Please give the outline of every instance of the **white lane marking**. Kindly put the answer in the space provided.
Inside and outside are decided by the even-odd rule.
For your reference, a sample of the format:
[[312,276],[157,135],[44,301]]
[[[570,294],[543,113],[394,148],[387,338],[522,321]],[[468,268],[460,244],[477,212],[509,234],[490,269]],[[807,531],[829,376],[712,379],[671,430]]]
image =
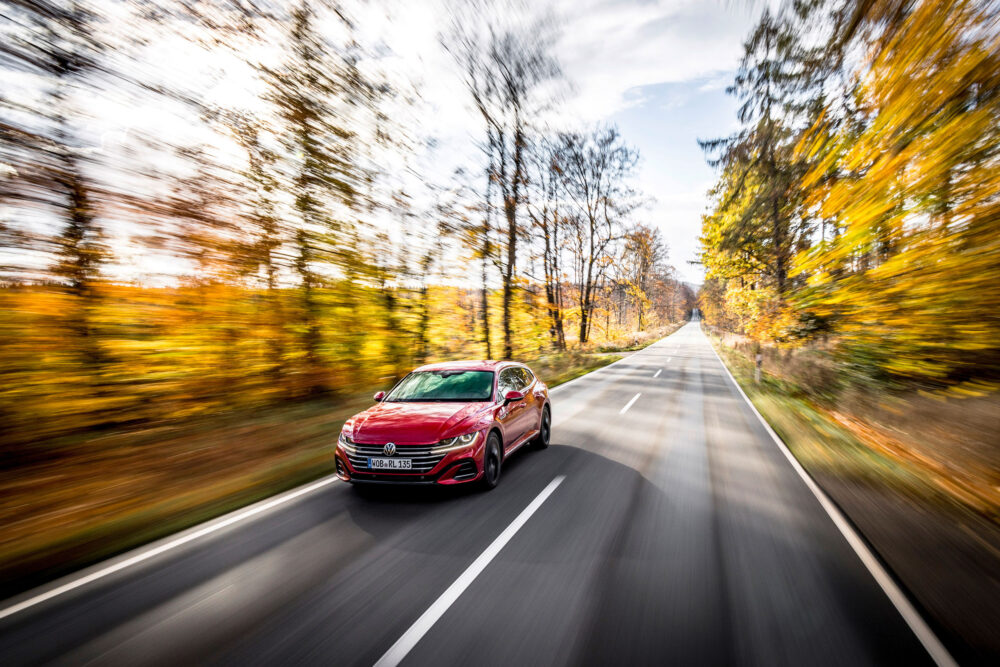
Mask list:
[[669,357],[666,359],[666,363],[669,363],[671,361],[672,357]]
[[662,368],[657,370],[653,377],[654,378],[658,377],[661,373],[662,372]]
[[[193,533],[183,534],[167,543],[139,548],[140,552],[116,562],[112,558],[105,567],[84,575],[69,575],[77,577],[0,610],[0,619],[16,614],[26,609],[102,578],[238,522],[325,486],[339,479],[335,476],[330,476],[307,486],[291,490],[284,494],[265,501],[230,516],[225,516],[210,520],[200,527],[193,527]],[[638,351],[629,354],[616,361],[549,389],[550,393],[566,387],[576,381],[627,360]]]
[[[184,534],[164,544],[139,547],[140,552],[115,563],[113,558],[107,565],[85,575],[69,575],[77,577],[27,598],[0,610],[0,620],[31,607],[149,559],[224,528],[318,489],[340,479],[331,475],[312,484],[292,490],[229,516],[225,516],[210,520],[200,527],[193,527],[191,533]],[[639,351],[629,354],[616,361],[549,389],[550,393],[560,389],[578,380],[627,360]]]
[[548,390],[549,394],[556,392],[570,385],[575,382],[599,373],[604,370],[616,365],[629,359],[632,355],[642,351],[643,350],[638,350],[638,351],[630,353],[616,361],[588,372],[582,375],[567,381],[554,387],[550,387]]
[[394,667],[400,663],[413,648],[497,555],[563,481],[566,476],[557,476],[534,499],[441,595],[386,652],[375,664],[375,667]]
[[719,362],[733,384],[771,437],[813,494],[867,569],[903,618],[930,656],[939,667],[957,667],[957,663],[883,567],[878,559],[869,549],[838,508],[805,470],[790,451],[787,446],[762,416],[730,372],[713,345],[709,343]]
[[[627,360],[633,356],[642,352],[648,348],[643,349],[628,353],[627,355],[612,363],[595,369],[578,377],[563,383],[554,387],[550,387],[548,390],[550,394],[570,385],[577,381],[597,374],[604,370],[616,365]],[[676,335],[681,330],[680,329],[661,339],[649,347],[667,340],[672,336]]]
[[620,411],[620,414],[624,414],[637,400],[641,396],[641,392],[635,395]]
[[245,509],[209,522],[162,544],[155,544],[135,554],[117,562],[113,562],[90,573],[71,580],[0,610],[0,619],[6,618],[26,609],[78,588],[188,543],[312,492],[340,480],[335,476],[329,476],[318,481],[253,505]]

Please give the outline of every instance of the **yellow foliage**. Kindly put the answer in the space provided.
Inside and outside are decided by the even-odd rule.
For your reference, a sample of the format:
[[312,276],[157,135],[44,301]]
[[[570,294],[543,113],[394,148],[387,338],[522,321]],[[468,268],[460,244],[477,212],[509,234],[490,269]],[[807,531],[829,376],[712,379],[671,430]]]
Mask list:
[[[890,38],[864,63],[855,102],[871,121],[860,134],[849,128],[834,136],[804,182],[814,186],[810,196],[821,217],[835,220],[841,231],[834,239],[814,246],[798,257],[798,269],[810,279],[798,303],[834,320],[846,346],[870,356],[872,363],[897,376],[942,378],[960,368],[981,363],[973,353],[1000,350],[1000,326],[994,314],[1000,309],[1000,199],[997,119],[1000,115],[1000,100],[995,93],[976,95],[1000,85],[1000,37],[978,4],[957,0],[919,2]],[[800,150],[816,154],[816,138],[825,135],[823,116],[807,140],[800,142]],[[821,178],[835,172],[838,178]]]
[[783,308],[768,291],[775,272],[757,259],[775,246],[765,224],[766,213],[746,205],[760,184],[744,177],[739,165],[727,166],[714,192],[717,202],[727,202],[704,219],[702,239],[707,276],[726,286],[724,299],[714,298],[744,333],[759,339],[780,339],[794,329],[833,335],[842,359],[864,374],[949,384],[1000,374],[1000,198],[1000,28],[988,4],[961,0],[921,0],[898,12],[898,3],[880,0],[863,9],[863,27],[849,37],[860,58],[846,77],[840,100],[814,114],[812,127],[797,137],[793,165],[801,161],[807,166],[794,185],[802,202],[794,217],[803,233],[786,295],[794,311]]
[[[310,361],[303,345],[302,294],[299,289],[253,290],[230,284],[209,284],[189,287],[155,288],[96,283],[94,298],[84,301],[55,286],[0,287],[0,369],[5,377],[0,389],[0,441],[7,443],[38,443],[49,437],[99,427],[175,420],[306,397],[318,383],[323,390],[344,396],[389,384],[416,364],[447,359],[487,357],[482,340],[481,293],[447,285],[432,285],[423,290],[386,290],[343,282],[315,290],[320,328],[318,359]],[[516,358],[534,359],[552,346],[543,294],[537,286],[523,281],[516,290],[512,314]],[[502,354],[502,294],[490,291],[492,356]],[[634,320],[595,333],[595,346],[635,330]],[[572,313],[566,313],[568,332],[574,332]],[[394,296],[392,313],[388,312],[387,296]]]

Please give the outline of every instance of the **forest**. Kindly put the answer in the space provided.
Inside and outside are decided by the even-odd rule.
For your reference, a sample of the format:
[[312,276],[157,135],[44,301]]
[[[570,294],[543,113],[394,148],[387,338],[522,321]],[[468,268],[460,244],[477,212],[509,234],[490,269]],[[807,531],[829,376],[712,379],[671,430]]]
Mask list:
[[739,103],[735,133],[700,142],[718,176],[702,226],[702,259],[707,274],[699,303],[718,350],[759,410],[802,464],[873,545],[919,602],[970,652],[958,661],[986,665],[997,651],[995,591],[1000,518],[1000,187],[1000,4],[959,0],[833,0],[790,3],[777,12],[765,10],[744,44],[744,56],[727,92]]
[[[2,101],[0,271],[3,320],[0,324],[1,411],[6,457],[34,455],[45,437],[325,396],[350,396],[385,386],[421,362],[467,357],[536,359],[546,354],[594,350],[683,319],[694,295],[672,272],[662,231],[642,218],[647,195],[633,189],[638,153],[612,126],[559,125],[557,110],[566,82],[551,44],[556,27],[546,22],[506,26],[486,4],[456,11],[440,36],[480,122],[470,162],[442,175],[427,166],[427,147],[435,140],[419,122],[427,107],[417,84],[391,68],[382,43],[366,35],[348,6],[314,3],[62,3],[35,0],[13,4],[2,56],[11,86]],[[183,79],[152,63],[163,43],[206,66],[208,81]],[[182,134],[134,124],[128,110],[137,100],[165,115],[164,127],[188,127]],[[231,78],[254,95],[218,97],[210,87]],[[95,109],[94,96],[109,100]]]
[[[555,447],[616,474],[611,462],[581,453],[591,445],[643,459],[616,501],[629,521],[663,511],[703,525],[723,564],[746,556],[719,537],[738,534],[768,547],[798,544],[818,563],[839,558],[801,537],[819,525],[778,533],[780,521],[801,522],[787,489],[822,490],[946,639],[978,656],[995,651],[1000,513],[1000,6],[998,0],[798,0],[734,3],[724,11],[697,13],[698,3],[592,3],[574,16],[575,3],[481,0],[410,3],[361,0],[0,0],[0,470],[0,597],[5,597],[334,472],[332,451],[343,422],[419,364],[464,358],[518,359],[552,387],[622,358],[692,322],[664,361],[620,365],[597,376],[591,405],[610,403],[628,382],[648,383],[601,425],[570,412],[581,430]],[[700,231],[701,286],[686,283],[676,265],[686,202],[639,153],[682,154],[656,127],[699,113],[656,106],[678,91],[705,96],[724,78],[736,116],[715,135],[685,139],[712,169]],[[570,65],[598,68],[604,41],[624,51],[615,60],[639,71],[616,109],[599,116],[619,124],[582,120]],[[688,29],[706,44],[738,23],[741,11],[752,28],[725,70],[692,69],[682,83],[649,39],[675,39]],[[611,530],[606,573],[629,565],[630,527]],[[778,437],[771,439],[711,351],[702,333]],[[433,49],[414,46],[407,21],[432,25]],[[589,29],[589,42],[562,39],[566,25]],[[756,495],[779,469],[793,482]],[[641,31],[645,42],[632,52],[620,44]],[[684,480],[670,497],[656,480]],[[603,25],[619,9],[631,21]],[[370,515],[393,512],[375,500]],[[576,513],[585,533],[593,517]]]
[[431,119],[438,109],[419,68],[392,52],[390,12],[379,2],[165,2],[20,0],[3,4],[0,115],[0,459],[5,475],[0,484],[0,592],[9,592],[332,471],[332,448],[344,420],[418,364],[461,358],[519,359],[553,385],[620,358],[612,353],[651,342],[686,320],[696,296],[671,267],[663,227],[647,215],[650,197],[635,186],[639,153],[613,125],[586,125],[560,111],[570,87],[554,47],[558,22],[505,11],[504,3],[460,3],[440,19],[439,48],[475,125],[444,140]]
[[701,142],[719,172],[710,212],[704,217],[702,235],[707,280],[702,295],[703,310],[710,323],[763,344],[793,349],[811,345],[828,349],[846,370],[838,381],[878,388],[920,387],[949,390],[956,395],[995,391],[1000,374],[1000,289],[1000,249],[998,245],[1000,129],[1000,8],[993,2],[870,0],[859,2],[799,2],[791,12],[765,12],[746,42],[744,58],[729,91],[739,101],[739,130],[730,136]]

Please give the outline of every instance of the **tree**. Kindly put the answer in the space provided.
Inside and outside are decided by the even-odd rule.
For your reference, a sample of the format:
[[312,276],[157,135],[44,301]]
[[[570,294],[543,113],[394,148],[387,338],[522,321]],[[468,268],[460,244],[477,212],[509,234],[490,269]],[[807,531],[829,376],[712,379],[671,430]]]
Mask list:
[[[820,16],[821,2],[797,2],[798,15],[773,18],[766,12],[747,44],[747,53],[733,89],[744,103],[739,115],[744,127],[733,137],[706,145],[722,172],[712,194],[716,206],[703,220],[702,240],[708,281],[702,295],[707,319],[726,323],[758,338],[788,342],[817,334],[830,335],[849,377],[858,381],[952,383],[995,374],[1000,364],[1000,335],[991,314],[999,307],[993,288],[1000,264],[996,250],[997,167],[1000,162],[1000,102],[997,5],[960,0],[848,0],[829,4],[829,13]],[[822,48],[805,50],[793,37],[797,30]],[[813,18],[812,34],[804,29]]]
[[483,27],[472,18],[458,19],[452,36],[446,45],[464,70],[465,84],[485,125],[486,137],[482,144],[489,165],[490,191],[495,188],[500,198],[505,221],[500,263],[503,293],[504,359],[513,357],[513,337],[511,311],[517,260],[517,246],[520,229],[518,214],[523,203],[527,172],[527,147],[529,123],[547,101],[539,96],[543,85],[561,76],[559,65],[550,53],[552,38],[545,24],[535,24],[526,29]]
[[247,163],[242,180],[250,196],[249,208],[245,216],[249,225],[248,241],[239,254],[245,263],[244,270],[251,276],[263,279],[267,292],[265,319],[270,323],[267,341],[270,357],[270,376],[279,380],[285,375],[284,314],[278,286],[278,272],[288,264],[281,248],[288,243],[288,229],[281,221],[276,202],[280,185],[277,169],[278,156],[275,148],[268,146],[263,136],[267,133],[263,123],[246,112],[223,116],[246,155]]
[[[57,218],[63,226],[54,239],[45,239],[42,246],[54,246],[56,258],[51,270],[77,301],[70,319],[83,361],[97,368],[106,362],[88,315],[98,300],[95,284],[108,251],[95,208],[101,196],[86,171],[91,162],[80,134],[77,96],[90,85],[89,78],[106,70],[101,60],[108,44],[101,38],[101,16],[96,9],[81,2],[57,3],[44,0],[21,0],[8,8],[9,29],[2,52],[5,66],[40,77],[44,95],[20,100],[4,96],[0,101],[10,114],[0,127],[0,155],[10,171],[4,180],[3,199],[20,207],[39,209]],[[28,232],[8,237],[21,241],[41,241],[35,233]]]
[[595,287],[603,279],[608,260],[608,251],[612,243],[623,236],[623,224],[640,203],[638,195],[628,184],[638,161],[638,152],[624,143],[615,127],[595,128],[589,133],[565,133],[560,135],[559,150],[563,187],[576,210],[574,230],[580,319],[579,342],[586,343],[589,338],[592,313],[595,305]]
[[703,219],[701,240],[704,250],[702,258],[708,278],[718,279],[727,305],[742,332],[758,338],[786,338],[802,328],[788,304],[788,298],[803,280],[791,270],[794,256],[810,244],[816,221],[805,203],[805,194],[801,179],[807,167],[804,157],[794,149],[800,136],[822,107],[829,64],[836,60],[821,48],[805,48],[797,37],[816,7],[805,1],[794,5],[798,14],[787,11],[776,16],[767,8],[744,45],[744,55],[732,86],[727,91],[741,101],[737,114],[741,127],[733,136],[700,142],[712,165],[720,168],[720,179],[712,190],[713,208]]
[[643,331],[647,323],[646,316],[650,303],[650,298],[655,280],[666,272],[667,249],[659,229],[639,224],[626,233],[620,263],[623,283],[627,286],[636,309],[638,330]]
[[[291,11],[288,56],[283,65],[275,69],[263,68],[270,91],[268,96],[286,127],[281,135],[287,154],[283,157],[291,169],[295,209],[298,219],[293,238],[296,254],[292,266],[299,279],[301,292],[301,336],[310,393],[324,389],[318,377],[322,337],[317,289],[324,279],[317,269],[323,264],[331,264],[351,276],[356,270],[356,254],[351,250],[353,213],[363,202],[365,188],[373,176],[363,163],[351,120],[360,112],[373,110],[376,98],[385,93],[385,89],[367,80],[357,69],[357,56],[351,44],[339,50],[316,28],[317,12],[307,0]],[[323,15],[338,21],[349,32],[353,26],[344,13],[336,9]],[[343,288],[350,291],[351,283],[347,280]]]
[[885,2],[848,3],[841,14],[848,17],[834,41],[841,48],[855,48],[868,56],[854,66],[851,94],[862,122],[842,123],[829,108],[800,141],[800,151],[812,161],[804,181],[819,215],[835,220],[839,232],[803,253],[796,268],[810,280],[800,296],[799,305],[835,322],[843,355],[864,375],[940,382],[984,373],[1000,361],[1000,330],[993,315],[1000,306],[995,285],[1000,265],[996,234],[1000,132],[995,121],[1000,113],[1000,62],[996,6],[958,1]]
[[707,154],[716,156],[708,161],[714,166],[721,166],[723,177],[714,213],[715,233],[713,248],[746,256],[752,262],[754,272],[764,271],[773,283],[779,300],[785,298],[791,261],[804,228],[796,182],[802,170],[794,155],[795,134],[789,120],[799,107],[802,78],[801,60],[805,57],[796,39],[794,30],[787,22],[766,10],[744,46],[744,54],[733,84],[726,90],[741,102],[737,115],[742,127],[736,134],[726,138],[699,142]]
[[532,143],[529,161],[528,194],[526,198],[526,208],[535,231],[541,242],[541,249],[544,287],[548,316],[551,322],[550,335],[555,348],[561,350],[566,349],[563,321],[562,274],[561,266],[562,246],[560,235],[562,224],[560,216],[561,173],[558,146],[541,136]]

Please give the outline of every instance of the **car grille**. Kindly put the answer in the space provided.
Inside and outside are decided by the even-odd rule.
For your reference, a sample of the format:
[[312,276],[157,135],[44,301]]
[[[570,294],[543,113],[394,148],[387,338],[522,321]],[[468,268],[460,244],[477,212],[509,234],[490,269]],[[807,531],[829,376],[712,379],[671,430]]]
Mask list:
[[[392,458],[407,458],[412,460],[412,469],[404,471],[379,471],[380,473],[409,474],[420,474],[430,472],[443,458],[445,454],[431,454],[432,445],[397,445],[396,452]],[[386,457],[383,450],[383,445],[373,445],[355,444],[356,454],[348,454],[348,458],[351,464],[357,471],[368,471],[368,457],[375,457],[381,458]]]

